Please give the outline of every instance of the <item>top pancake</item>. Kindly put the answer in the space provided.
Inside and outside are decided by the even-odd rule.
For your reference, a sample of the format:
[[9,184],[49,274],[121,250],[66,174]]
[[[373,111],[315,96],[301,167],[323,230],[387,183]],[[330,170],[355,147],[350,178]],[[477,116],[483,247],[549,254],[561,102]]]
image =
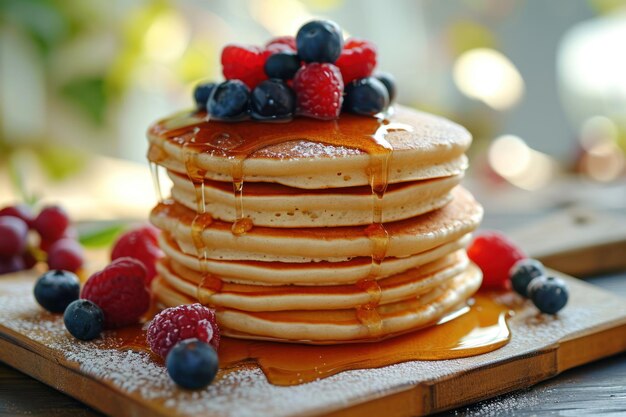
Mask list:
[[389,160],[388,183],[394,183],[460,175],[468,167],[464,153],[471,143],[471,136],[466,129],[445,119],[398,106],[395,112],[384,121],[375,118],[343,114],[338,120],[324,121],[302,118],[297,118],[287,124],[250,122],[229,123],[213,121],[207,122],[205,113],[181,113],[157,122],[147,131],[151,146],[148,159],[174,172],[188,174],[187,166],[193,165],[195,172],[207,179],[232,182],[237,163],[241,163],[241,174],[246,181],[279,183],[293,187],[309,189],[361,186],[370,184],[370,172],[375,169],[372,165],[375,154],[384,155],[386,145],[376,146],[381,143],[390,145],[393,149]]

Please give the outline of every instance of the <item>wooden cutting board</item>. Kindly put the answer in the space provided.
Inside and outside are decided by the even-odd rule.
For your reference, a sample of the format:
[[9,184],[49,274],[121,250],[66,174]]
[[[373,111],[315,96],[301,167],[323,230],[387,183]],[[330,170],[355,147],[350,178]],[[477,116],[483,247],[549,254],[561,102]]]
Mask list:
[[78,342],[66,333],[60,317],[53,318],[38,307],[31,295],[35,274],[31,272],[0,277],[0,360],[53,387],[109,415],[122,416],[218,416],[222,417],[249,416],[359,416],[363,415],[408,416],[424,415],[453,408],[534,384],[573,367],[626,350],[626,300],[578,280],[564,276],[571,288],[571,301],[558,317],[538,315],[533,306],[527,306],[508,321],[513,335],[509,344],[493,352],[468,358],[440,361],[413,361],[375,369],[349,371],[307,384],[285,387],[271,385],[254,365],[224,373],[206,390],[195,392],[178,391],[161,366],[152,362],[145,353],[104,349],[98,342]]

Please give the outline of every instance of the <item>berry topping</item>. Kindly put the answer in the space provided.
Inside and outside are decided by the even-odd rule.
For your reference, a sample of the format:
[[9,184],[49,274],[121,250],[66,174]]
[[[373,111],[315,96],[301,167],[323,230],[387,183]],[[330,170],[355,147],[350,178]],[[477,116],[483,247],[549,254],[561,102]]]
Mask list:
[[218,357],[216,351],[209,345],[197,339],[188,339],[177,344],[171,351],[167,357],[166,362],[166,366],[168,373],[173,381],[183,388],[190,389],[198,389],[203,388],[210,384],[216,376],[218,369]]
[[375,75],[375,79],[376,78],[384,84],[387,90],[389,98],[390,103],[394,101],[397,93],[396,89],[395,78],[391,74],[384,72],[380,72]]
[[94,273],[85,284],[81,294],[82,298],[90,300],[96,304],[103,310],[105,319],[105,328],[114,328],[137,323],[142,315],[148,310],[150,303],[150,295],[146,286],[146,270],[142,263],[132,258],[124,257],[115,260],[101,271]]
[[273,53],[280,52],[297,52],[296,39],[292,36],[282,36],[280,37],[276,37],[269,41],[266,45],[266,49]]
[[131,257],[141,262],[144,266],[146,270],[146,283],[148,286],[156,275],[156,262],[165,255],[158,246],[158,237],[159,231],[155,227],[147,225],[127,232],[120,236],[114,245],[111,255],[112,260],[124,257]]
[[364,115],[372,115],[382,112],[389,104],[389,99],[387,90],[383,83],[374,77],[368,77],[355,80],[351,82],[346,86],[345,93],[344,109],[352,113]]
[[279,52],[270,56],[265,63],[264,68],[265,72],[269,78],[276,78],[286,80],[292,79],[300,67],[300,60],[294,52]]
[[334,63],[340,56],[343,46],[343,39],[340,27],[336,23],[326,20],[316,20],[307,23],[300,28],[296,37],[297,53],[304,62]]
[[17,205],[5,207],[2,209],[0,209],[0,217],[5,216],[11,216],[19,218],[27,224],[29,228],[33,227],[34,220],[35,218],[30,207],[24,204],[17,204]]
[[467,251],[469,258],[483,271],[483,280],[482,287],[494,289],[506,289],[510,288],[509,272],[514,264],[521,259],[526,257],[522,251],[503,234],[496,232],[484,232],[475,238],[469,247]]
[[74,273],[60,270],[51,270],[42,275],[37,281],[34,288],[34,294],[35,298],[40,305],[47,310],[53,313],[62,313],[70,303],[79,297],[80,286],[78,278]]
[[210,97],[207,106],[207,111],[213,116],[220,119],[229,120],[235,120],[244,118],[248,113],[250,90],[241,80],[230,80],[218,85]]
[[202,83],[197,85],[194,90],[194,99],[198,110],[206,110],[208,100],[215,87],[216,87],[218,83],[208,82],[206,83]]
[[165,358],[174,345],[180,341],[187,339],[196,338],[204,342],[209,343],[217,350],[219,346],[220,334],[216,321],[215,312],[208,308],[196,303],[196,304],[176,306],[164,310],[155,317],[150,324],[147,335],[147,340],[150,347],[153,352]]
[[339,69],[334,65],[326,63],[312,63],[304,66],[296,73],[293,84],[297,97],[297,105],[298,113],[305,116],[321,119],[333,119],[338,117],[341,110],[343,99],[343,83]]
[[534,305],[542,312],[548,314],[555,314],[565,306],[569,297],[567,285],[562,279],[550,276],[540,276],[532,280],[528,287],[528,293]]
[[16,272],[25,269],[25,262],[23,258],[17,255],[10,257],[0,257],[0,275],[5,274]]
[[296,101],[295,93],[284,81],[276,79],[272,79],[261,82],[253,91],[251,97],[251,114],[252,118],[261,120],[289,118],[293,116],[295,111]]
[[227,45],[222,51],[221,61],[223,68],[223,75],[228,80],[239,80],[246,84],[250,89],[254,88],[257,84],[268,78],[264,71],[264,65],[271,52],[262,48],[254,46],[234,45]]
[[84,262],[84,252],[82,246],[75,240],[68,238],[62,238],[51,245],[48,250],[48,265],[50,269],[59,269],[74,272],[81,268]]
[[43,208],[34,221],[34,227],[40,235],[42,239],[51,242],[55,241],[61,238],[68,227],[70,222],[67,214],[64,209],[58,206],[48,206]]
[[527,289],[530,282],[535,278],[545,274],[545,270],[542,263],[534,259],[526,258],[528,259],[523,259],[516,262],[509,272],[513,290],[525,297],[528,297]]
[[86,341],[94,339],[99,336],[102,331],[104,319],[104,314],[101,308],[89,300],[79,299],[69,304],[64,313],[64,323],[69,333],[78,339]]
[[0,218],[0,257],[11,257],[21,255],[24,251],[26,247],[28,230],[28,225],[20,218],[12,216],[4,216]]
[[344,83],[346,85],[353,80],[361,78],[369,77],[372,73],[376,65],[376,47],[369,41],[357,39],[349,39],[344,46],[340,56],[335,63],[339,68],[342,74]]

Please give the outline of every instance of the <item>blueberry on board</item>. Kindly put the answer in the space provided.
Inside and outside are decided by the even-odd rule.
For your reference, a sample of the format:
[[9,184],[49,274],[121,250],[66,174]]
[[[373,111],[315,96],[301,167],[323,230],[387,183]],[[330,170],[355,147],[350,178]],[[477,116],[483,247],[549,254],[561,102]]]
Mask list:
[[209,98],[207,104],[207,110],[210,115],[223,120],[237,120],[241,119],[247,115],[249,104],[250,90],[242,81],[234,79],[224,82],[215,87],[215,89]]
[[166,366],[168,373],[174,382],[183,388],[190,389],[199,389],[205,387],[211,383],[217,374],[218,368],[218,357],[216,352],[210,345],[195,338],[184,340],[175,345],[168,354],[166,358]]
[[279,52],[268,57],[264,65],[264,70],[269,79],[274,78],[286,80],[293,79],[300,66],[300,59],[295,53],[289,52]]
[[82,299],[78,299],[69,304],[64,313],[64,323],[69,333],[78,339],[86,341],[91,340],[99,336],[103,329],[104,315],[100,307],[88,300]]
[[215,87],[217,86],[217,83],[211,82],[207,82],[205,83],[201,83],[196,86],[194,90],[194,99],[198,110],[206,110],[208,100]]
[[389,100],[390,103],[394,101],[396,97],[397,92],[396,88],[395,79],[390,73],[384,72],[380,72],[375,75],[375,79],[376,78],[384,84],[388,92]]
[[387,90],[383,83],[374,77],[367,77],[351,81],[345,88],[345,96],[343,108],[349,112],[364,115],[374,115],[384,110],[389,104],[389,98]]
[[533,279],[528,286],[528,294],[534,305],[542,312],[548,314],[555,314],[559,311],[566,305],[569,296],[567,287],[564,281],[558,278],[544,275]]
[[334,63],[340,56],[343,46],[343,38],[340,27],[334,22],[327,20],[315,20],[307,23],[300,28],[296,36],[296,42],[298,54],[301,60],[305,62],[322,62]]
[[251,97],[251,114],[252,118],[262,120],[291,118],[294,114],[296,105],[296,97],[294,92],[284,81],[276,79],[262,81],[253,91]]
[[528,297],[527,289],[530,282],[535,278],[545,274],[545,269],[542,263],[534,259],[527,258],[519,261],[514,264],[509,273],[513,289],[522,296]]
[[78,277],[72,272],[60,270],[52,270],[43,274],[37,281],[34,288],[34,294],[35,298],[40,305],[47,310],[53,313],[62,313],[72,301],[77,300],[79,296],[80,288]]

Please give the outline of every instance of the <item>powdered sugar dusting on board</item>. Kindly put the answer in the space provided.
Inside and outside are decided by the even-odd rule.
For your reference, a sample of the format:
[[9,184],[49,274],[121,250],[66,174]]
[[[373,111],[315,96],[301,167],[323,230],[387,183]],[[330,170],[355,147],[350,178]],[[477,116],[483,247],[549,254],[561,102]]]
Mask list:
[[[156,410],[162,407],[182,415],[236,417],[257,416],[289,416],[322,413],[343,408],[371,397],[409,389],[419,383],[474,369],[514,355],[522,355],[554,343],[566,335],[626,317],[626,304],[619,298],[581,282],[568,280],[572,290],[570,303],[558,317],[538,315],[535,309],[530,305],[511,319],[512,340],[508,345],[496,351],[474,357],[443,361],[416,361],[398,364],[377,369],[348,371],[322,380],[296,386],[282,387],[269,384],[261,371],[253,365],[246,365],[236,369],[221,371],[214,383],[204,390],[193,392],[179,390],[170,380],[163,366],[152,361],[148,353],[104,348],[102,340],[91,342],[80,342],[70,336],[65,330],[60,316],[54,316],[42,311],[31,296],[33,281],[4,278],[0,282],[0,332],[4,332],[3,327],[19,333],[49,348],[54,356],[68,360],[68,365],[104,382],[115,389],[133,396]],[[483,415],[494,415],[496,407],[514,406],[515,396],[498,402],[484,404]],[[109,333],[106,337],[115,337]]]

